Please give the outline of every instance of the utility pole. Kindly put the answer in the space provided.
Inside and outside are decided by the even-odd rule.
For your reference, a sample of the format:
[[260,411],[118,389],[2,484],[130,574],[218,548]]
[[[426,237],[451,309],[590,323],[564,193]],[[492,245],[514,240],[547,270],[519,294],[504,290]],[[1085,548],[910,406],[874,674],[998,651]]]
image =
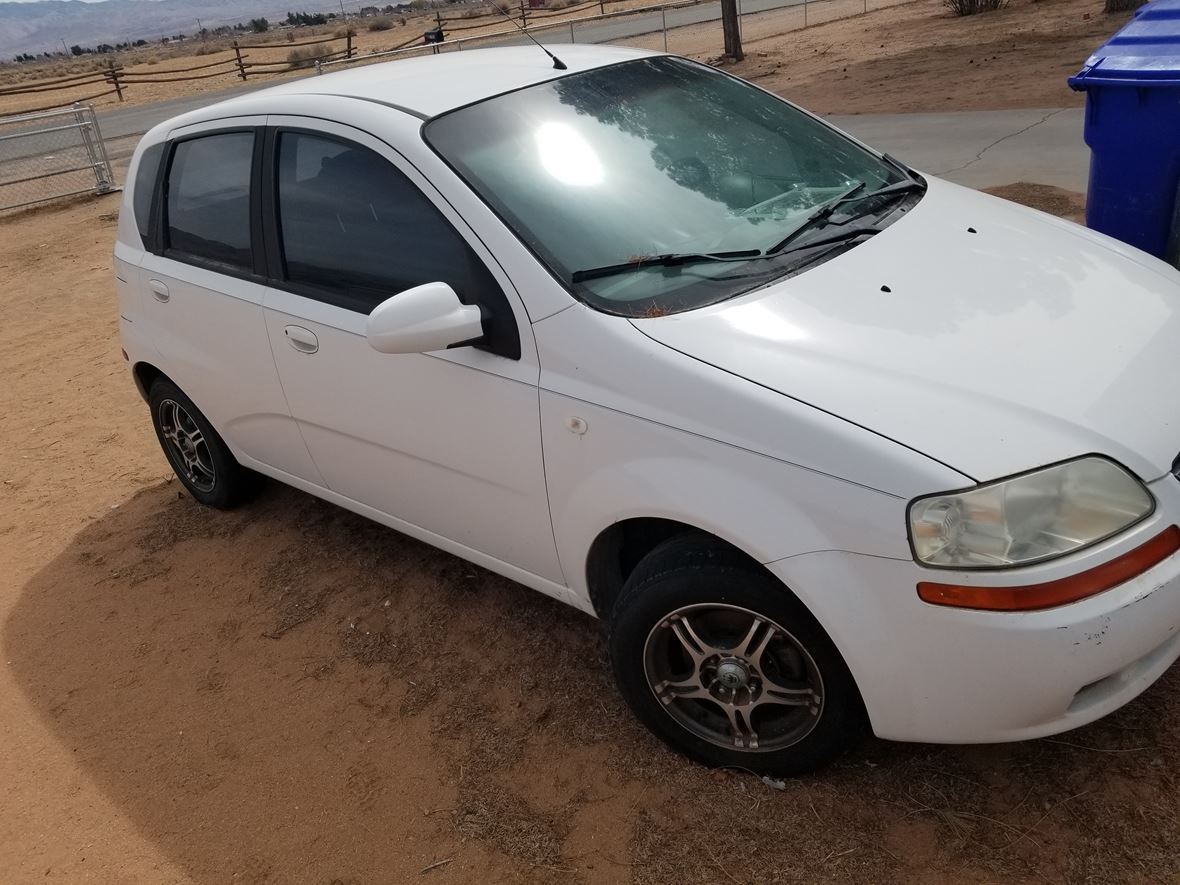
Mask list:
[[203,27],[199,18],[196,18],[197,28],[197,32],[198,36],[202,36]]
[[740,26],[737,8],[737,0],[721,0],[721,7],[724,42],[724,55],[735,61],[741,61],[744,57],[740,32]]
[[68,55],[70,54],[65,42],[63,38],[60,40],[63,50],[63,54]]
[[346,17],[343,5],[343,0],[339,0],[339,2],[341,13],[341,17],[344,18]]

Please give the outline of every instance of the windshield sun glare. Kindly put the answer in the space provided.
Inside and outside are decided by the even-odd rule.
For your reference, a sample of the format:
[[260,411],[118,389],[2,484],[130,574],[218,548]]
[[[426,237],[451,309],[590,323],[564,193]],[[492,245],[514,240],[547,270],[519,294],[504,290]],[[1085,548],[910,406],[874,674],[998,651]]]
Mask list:
[[[773,254],[776,243],[805,247],[809,233],[848,218],[879,214],[921,187],[897,168],[830,127],[777,98],[742,81],[687,60],[658,55],[564,76],[444,114],[425,125],[426,140],[577,297],[600,310],[630,316],[664,315],[716,302],[756,287],[792,270],[790,254]],[[825,251],[854,247],[854,237]]]

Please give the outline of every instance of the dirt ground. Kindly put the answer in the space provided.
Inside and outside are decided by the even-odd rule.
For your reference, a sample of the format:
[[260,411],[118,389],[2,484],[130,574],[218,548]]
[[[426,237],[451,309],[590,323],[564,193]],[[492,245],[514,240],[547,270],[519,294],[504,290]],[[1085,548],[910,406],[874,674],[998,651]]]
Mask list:
[[[1070,90],[1066,81],[1104,40],[1127,20],[1131,13],[1104,14],[1102,0],[1015,0],[999,11],[963,18],[951,17],[940,0],[920,0],[890,7],[870,0],[867,15],[857,15],[864,0],[830,0],[809,6],[810,27],[801,30],[803,13],[800,7],[746,18],[742,29],[746,60],[726,68],[821,114],[838,114],[954,111],[1081,106],[1085,97]],[[717,29],[698,26],[672,32],[671,51],[696,57],[719,56]]]
[[[938,0],[823,0],[802,6],[742,17],[746,60],[730,69],[821,114],[1070,107],[1082,104],[1082,96],[1067,89],[1066,79],[1131,13],[1103,14],[1103,0],[1014,0],[1003,10],[965,18],[953,18]],[[234,87],[241,82],[232,73],[196,81],[132,85],[127,92],[127,105]],[[718,22],[673,29],[669,34],[669,50],[690,57],[713,60],[720,54],[721,34]],[[159,59],[146,50],[131,54],[127,62],[131,76],[233,58],[232,50]],[[361,25],[356,38],[357,51],[363,54],[396,45],[428,28],[429,17],[420,17],[387,31],[369,32]],[[73,100],[73,92],[0,97],[0,113],[13,113],[55,100]],[[287,49],[246,49],[253,61],[285,61]],[[622,43],[662,50],[663,34],[655,32]],[[28,69],[10,67],[0,72],[0,85],[30,76]],[[459,37],[506,29],[508,23],[487,20],[485,28],[455,34]],[[610,11],[650,4],[652,0],[612,0]],[[594,8],[564,13],[546,21],[561,21],[598,11]],[[103,108],[116,104],[112,95],[96,102]],[[77,89],[79,96],[103,87],[88,86]],[[297,75],[268,78],[275,82]],[[284,39],[274,34],[263,39]]]
[[[161,455],[119,352],[109,262],[118,198],[106,196],[0,220],[6,346],[0,358],[0,653],[0,882],[212,883],[563,882],[581,883],[946,882],[1164,882],[1179,878],[1180,673],[1174,670],[1136,702],[1099,724],[1051,740],[970,748],[888,744],[871,739],[824,773],[774,788],[740,771],[710,772],[667,751],[632,721],[610,683],[597,622],[549,599],[301,493],[271,483],[257,501],[230,514],[203,510],[183,494]],[[1081,196],[1023,183],[1002,193],[1076,218]]]

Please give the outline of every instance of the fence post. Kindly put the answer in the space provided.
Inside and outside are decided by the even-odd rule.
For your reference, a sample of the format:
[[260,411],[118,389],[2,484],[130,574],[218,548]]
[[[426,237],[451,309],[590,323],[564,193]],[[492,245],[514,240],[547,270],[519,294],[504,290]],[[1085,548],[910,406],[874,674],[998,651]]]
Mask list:
[[107,77],[110,82],[114,85],[117,96],[120,102],[124,101],[122,86],[119,81],[120,71],[122,69],[117,69],[113,59],[108,60],[108,68]]
[[570,42],[572,45],[576,42],[574,34],[574,22],[572,20],[569,22]]
[[527,28],[528,25],[527,20],[527,16],[526,5],[525,0],[520,0],[520,9],[522,24],[522,26]]
[[666,7],[662,4],[660,8],[661,13],[663,36],[664,51],[668,53],[668,34],[666,16]]
[[808,25],[808,0],[803,0],[804,12],[804,27],[806,28]]
[[98,125],[96,114],[92,105],[85,105],[92,127],[93,139],[96,145],[98,154],[97,158],[101,167],[101,172],[97,189],[100,194],[108,193],[116,189],[108,153]]
[[237,40],[232,42],[236,58],[236,63],[238,70],[238,74],[241,80],[245,81],[247,78],[246,72],[239,44]]
[[351,59],[353,56],[353,35],[350,28],[346,33],[346,59]]
[[721,0],[721,11],[723,30],[724,54],[735,61],[743,61],[744,55],[739,28],[736,0]]
[[72,106],[79,133],[96,180],[95,190],[99,194],[105,194],[114,189],[110,168],[104,145],[96,131],[93,107],[76,102]]
[[600,14],[605,14],[605,11],[604,0],[599,0],[600,10]]

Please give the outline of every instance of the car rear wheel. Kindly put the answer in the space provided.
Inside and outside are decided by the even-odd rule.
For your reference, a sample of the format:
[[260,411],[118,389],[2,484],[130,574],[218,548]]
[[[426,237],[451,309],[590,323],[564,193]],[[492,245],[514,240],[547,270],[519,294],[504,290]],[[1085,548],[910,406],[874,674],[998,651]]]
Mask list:
[[785,775],[806,772],[826,764],[863,732],[863,708],[854,681],[833,643],[803,605],[774,577],[734,549],[704,535],[689,534],[672,539],[649,553],[634,570],[618,599],[611,618],[610,649],[615,677],[631,709],[659,738],[686,755],[707,765],[740,767],[764,774]]
[[221,509],[231,509],[249,497],[259,487],[261,478],[255,473],[241,466],[205,417],[186,395],[172,381],[162,378],[153,383],[149,392],[149,403],[156,435],[167,459],[179,479],[194,499],[203,504]]

